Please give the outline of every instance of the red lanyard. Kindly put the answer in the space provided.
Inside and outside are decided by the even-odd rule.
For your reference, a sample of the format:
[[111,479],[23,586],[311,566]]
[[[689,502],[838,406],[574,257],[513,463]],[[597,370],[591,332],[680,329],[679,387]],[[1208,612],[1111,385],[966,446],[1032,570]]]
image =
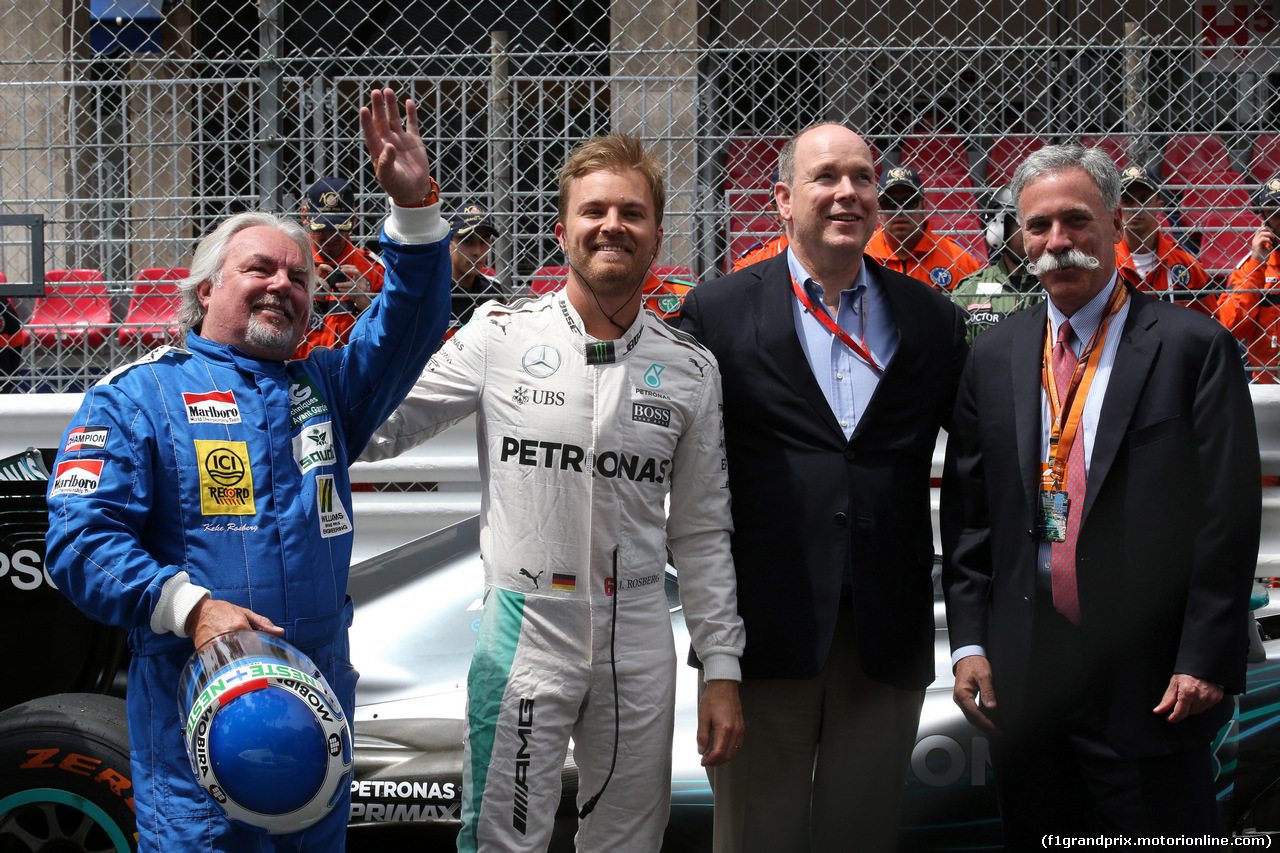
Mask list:
[[[1052,476],[1058,485],[1063,482],[1068,458],[1079,428],[1087,395],[1100,360],[1107,329],[1111,320],[1127,301],[1127,290],[1122,279],[1118,277],[1111,296],[1108,301],[1103,318],[1078,360],[1064,398],[1059,398],[1052,367],[1051,322],[1047,318],[1042,367],[1042,384],[1049,401],[1051,422],[1050,445],[1050,462],[1044,474]],[[1047,475],[1044,482],[1048,484]]]
[[863,344],[851,338],[832,318],[824,306],[815,306],[807,294],[792,274],[791,279],[793,291],[800,302],[821,324],[847,347],[858,358],[868,365],[878,377],[883,376],[883,370]]

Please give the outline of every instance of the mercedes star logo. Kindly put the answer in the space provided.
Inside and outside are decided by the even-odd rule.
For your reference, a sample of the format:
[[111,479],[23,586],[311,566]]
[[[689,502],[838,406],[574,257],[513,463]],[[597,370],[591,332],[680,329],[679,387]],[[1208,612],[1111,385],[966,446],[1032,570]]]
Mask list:
[[529,348],[523,356],[522,365],[526,373],[535,378],[543,379],[549,377],[557,371],[561,363],[561,356],[557,349],[549,345],[539,344]]

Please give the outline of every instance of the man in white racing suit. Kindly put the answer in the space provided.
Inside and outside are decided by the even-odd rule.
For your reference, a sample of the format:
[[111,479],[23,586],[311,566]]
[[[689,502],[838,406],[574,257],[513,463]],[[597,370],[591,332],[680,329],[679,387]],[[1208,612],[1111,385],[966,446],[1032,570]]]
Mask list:
[[560,175],[560,216],[555,232],[571,268],[566,290],[504,306],[488,302],[433,358],[402,406],[375,435],[362,459],[394,456],[475,411],[482,483],[481,546],[486,576],[484,612],[470,674],[460,850],[545,850],[561,794],[561,774],[570,736],[580,776],[578,850],[658,851],[669,812],[676,659],[664,582],[667,544],[675,556],[685,616],[707,685],[699,710],[698,746],[706,766],[728,761],[740,746],[744,730],[736,688],[745,633],[736,611],[736,584],[729,548],[731,521],[722,436],[720,375],[713,357],[700,344],[641,309],[642,287],[660,244],[665,191],[660,167],[636,139],[614,135],[588,141],[575,150]]

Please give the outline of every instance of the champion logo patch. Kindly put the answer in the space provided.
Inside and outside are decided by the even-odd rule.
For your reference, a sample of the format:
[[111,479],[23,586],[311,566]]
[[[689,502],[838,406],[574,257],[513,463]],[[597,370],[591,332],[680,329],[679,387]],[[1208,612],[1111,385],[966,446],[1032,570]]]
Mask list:
[[64,452],[68,452],[80,450],[99,450],[105,447],[109,433],[109,427],[79,427],[71,430],[68,434]]
[[83,495],[95,492],[99,484],[104,460],[78,459],[76,460],[64,460],[58,464],[55,471],[50,495],[54,496],[67,494],[74,495]]
[[240,412],[232,390],[201,393],[182,393],[189,423],[193,424],[204,423],[233,424],[241,423]]

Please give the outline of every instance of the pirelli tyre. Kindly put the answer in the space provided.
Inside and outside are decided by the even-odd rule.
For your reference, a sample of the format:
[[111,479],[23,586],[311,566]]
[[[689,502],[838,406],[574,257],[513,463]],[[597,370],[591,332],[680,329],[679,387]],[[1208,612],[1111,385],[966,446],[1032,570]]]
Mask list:
[[135,853],[137,846],[124,700],[95,694],[63,694],[29,701],[0,713],[0,853]]

